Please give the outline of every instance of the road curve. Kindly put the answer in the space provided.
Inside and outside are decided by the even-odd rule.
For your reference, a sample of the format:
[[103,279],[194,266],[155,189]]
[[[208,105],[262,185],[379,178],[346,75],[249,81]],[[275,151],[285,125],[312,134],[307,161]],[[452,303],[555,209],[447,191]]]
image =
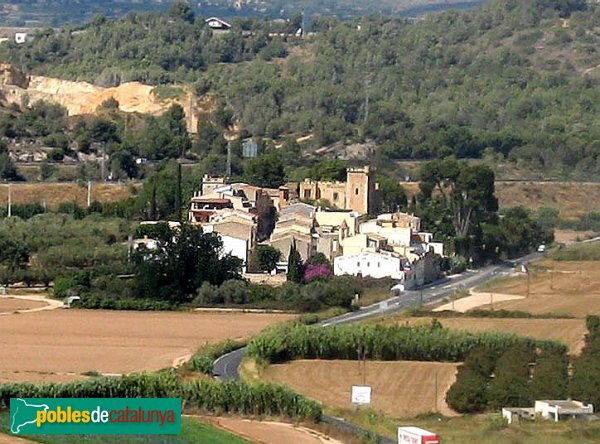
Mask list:
[[[503,264],[489,266],[475,271],[468,271],[460,275],[450,278],[445,278],[425,286],[421,289],[404,292],[402,296],[390,298],[384,301],[373,304],[356,311],[347,313],[321,322],[320,325],[325,327],[335,325],[359,322],[421,305],[433,303],[452,295],[457,291],[463,290],[480,285],[494,278],[497,274],[510,269],[511,263],[526,262],[543,257],[538,253],[533,253]],[[219,357],[213,364],[213,373],[216,378],[223,381],[236,380],[240,378],[238,369],[245,354],[245,347]]]
[[[503,264],[490,266],[474,271],[468,271],[460,275],[450,278],[445,278],[428,285],[418,290],[408,291],[399,297],[393,297],[386,300],[363,308],[357,311],[348,313],[320,322],[323,327],[358,322],[399,311],[404,309],[432,303],[443,299],[459,291],[483,284],[493,279],[498,273],[509,270],[516,263],[528,262],[542,257],[540,253],[533,253]],[[245,347],[219,357],[213,364],[213,373],[216,378],[222,381],[240,380],[239,369],[245,353]],[[377,434],[339,418],[323,415],[321,421],[332,425],[344,431],[363,436],[369,436],[372,441],[381,444],[392,444],[397,442],[386,437]]]

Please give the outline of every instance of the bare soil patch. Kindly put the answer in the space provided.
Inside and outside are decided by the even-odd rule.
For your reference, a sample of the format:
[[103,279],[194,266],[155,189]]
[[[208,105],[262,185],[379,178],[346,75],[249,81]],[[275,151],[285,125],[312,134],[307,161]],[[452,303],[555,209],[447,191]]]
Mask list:
[[[13,204],[44,203],[51,209],[56,209],[62,203],[76,203],[83,206],[87,205],[87,186],[82,186],[72,183],[16,183],[11,185],[11,199]],[[130,186],[119,184],[100,183],[92,185],[92,201],[96,201],[104,203],[115,202],[130,197],[131,193]],[[8,185],[2,184],[0,187],[0,205],[6,206],[8,201]]]
[[469,310],[493,303],[510,300],[521,299],[525,296],[509,294],[493,293],[485,293],[474,293],[470,296],[458,299],[435,308],[431,311],[436,312],[449,310],[464,313]]
[[311,398],[318,400],[327,405],[339,408],[352,408],[351,399],[351,386],[365,383],[372,387],[372,407],[394,417],[409,417],[438,410],[445,415],[456,415],[445,403],[445,394],[455,380],[458,363],[448,363],[407,361],[382,362],[378,361],[366,361],[366,378],[363,381],[363,364],[356,361],[332,360],[298,360],[290,363],[272,365],[265,369],[263,376],[267,380],[287,385]]
[[33,444],[34,442],[32,441],[17,437],[3,434],[0,433],[0,444]]
[[20,299],[8,297],[2,297],[0,300],[0,313],[11,313],[20,310],[25,310],[43,307],[47,305],[44,301],[37,301]]
[[281,314],[148,312],[98,311],[69,309],[3,316],[0,322],[0,380],[7,374],[11,374],[10,379],[31,380],[31,373],[79,374],[90,371],[112,374],[118,374],[139,371],[153,371],[172,366],[174,361],[183,356],[191,354],[200,346],[207,343],[215,343],[228,338],[247,338],[269,325],[289,319],[294,316]]
[[278,444],[283,443],[306,444],[342,444],[341,442],[309,428],[302,426],[285,423],[269,421],[259,421],[228,417],[222,417],[214,418],[203,418],[203,421],[259,444]]
[[[583,318],[590,314],[600,315],[600,261],[589,261],[573,262],[545,260],[537,263],[537,269],[532,269],[530,274],[529,291],[530,295],[525,299],[494,303],[494,309],[520,310],[536,314],[549,313],[558,313]],[[486,287],[486,290],[500,293],[527,296],[527,275],[523,274],[509,279],[501,279]],[[482,308],[489,308],[488,304]]]

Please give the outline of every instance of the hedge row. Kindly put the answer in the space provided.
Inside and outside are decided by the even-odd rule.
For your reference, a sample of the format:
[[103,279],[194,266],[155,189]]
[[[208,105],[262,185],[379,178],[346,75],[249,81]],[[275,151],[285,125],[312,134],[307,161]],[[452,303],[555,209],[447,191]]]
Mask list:
[[523,311],[513,310],[496,310],[474,309],[464,312],[459,312],[450,310],[438,311],[434,313],[430,310],[416,308],[407,311],[407,314],[412,317],[422,317],[451,318],[461,317],[472,318],[498,318],[549,319],[569,319],[574,317],[570,315],[557,313],[549,313],[535,314]]
[[247,351],[248,355],[271,363],[282,362],[297,359],[343,359],[354,360],[364,358],[372,360],[407,360],[459,362],[464,360],[471,351],[478,347],[485,347],[500,353],[512,346],[519,345],[562,353],[566,352],[566,346],[558,342],[520,337],[510,333],[490,332],[468,332],[443,328],[435,319],[431,326],[399,326],[363,325],[330,327],[326,328],[296,324],[286,324],[270,328],[250,340]]
[[197,380],[190,382],[185,382],[178,378],[173,371],[156,374],[138,374],[120,377],[102,377],[68,383],[31,384],[27,383],[9,383],[0,385],[0,408],[9,408],[11,398],[19,397],[26,398],[102,398],[175,397],[182,398],[186,409],[195,409],[210,413],[219,414],[228,413],[246,415],[284,416],[296,419],[319,421],[323,411],[319,404],[285,387],[264,383],[250,385],[236,381],[223,383],[209,380]]

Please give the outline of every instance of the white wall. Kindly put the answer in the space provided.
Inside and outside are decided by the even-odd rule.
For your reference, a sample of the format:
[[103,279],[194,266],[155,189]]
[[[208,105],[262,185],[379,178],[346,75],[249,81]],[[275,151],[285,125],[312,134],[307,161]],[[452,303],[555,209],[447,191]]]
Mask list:
[[402,261],[400,257],[393,256],[389,254],[365,252],[361,253],[336,257],[334,260],[334,275],[356,275],[360,274],[364,277],[383,278],[389,277],[395,279],[404,280],[404,272],[401,268]]
[[223,243],[223,253],[226,254],[230,253],[230,254],[243,260],[244,262],[243,268],[243,272],[245,273],[248,259],[248,241],[246,240],[224,235],[219,235]]

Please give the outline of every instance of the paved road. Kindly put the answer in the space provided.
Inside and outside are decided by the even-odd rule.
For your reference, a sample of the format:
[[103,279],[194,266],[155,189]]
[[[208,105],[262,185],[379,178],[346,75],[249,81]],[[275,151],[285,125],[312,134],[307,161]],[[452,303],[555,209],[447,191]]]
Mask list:
[[[516,263],[527,262],[543,257],[538,252],[502,264],[490,266],[474,271],[469,271],[454,277],[446,278],[426,286],[421,290],[406,291],[401,296],[389,298],[385,301],[370,305],[359,310],[341,315],[319,323],[324,327],[357,322],[392,313],[409,308],[431,303],[441,300],[461,290],[480,285],[494,278],[497,274],[510,269]],[[245,353],[245,347],[222,356],[213,363],[213,374],[222,381],[236,380],[240,379],[238,370]]]
[[[452,295],[454,292],[480,285],[494,278],[497,274],[510,269],[517,263],[525,263],[543,256],[538,253],[534,253],[518,259],[498,265],[491,266],[475,271],[469,271],[457,276],[443,279],[415,291],[408,291],[398,297],[393,297],[381,302],[363,308],[357,311],[341,315],[319,323],[324,327],[363,321],[372,318],[396,312],[404,309],[438,301]],[[245,347],[217,358],[213,365],[213,372],[217,378],[223,381],[240,380],[238,369],[245,354]],[[369,436],[371,441],[381,444],[392,444],[396,441],[374,433],[354,424],[345,421],[344,419],[323,415],[321,421],[332,425],[340,429],[358,436]]]

